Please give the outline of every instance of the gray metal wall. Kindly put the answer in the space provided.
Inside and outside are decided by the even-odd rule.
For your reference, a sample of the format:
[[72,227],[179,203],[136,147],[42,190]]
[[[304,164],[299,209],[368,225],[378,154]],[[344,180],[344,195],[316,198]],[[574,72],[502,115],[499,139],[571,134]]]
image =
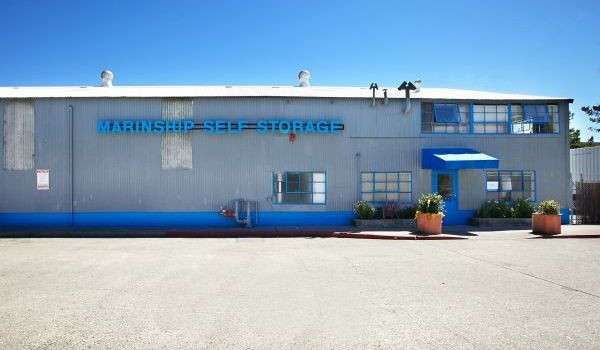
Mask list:
[[600,182],[600,146],[593,147],[589,147],[570,150],[570,167],[573,181],[596,182]]
[[[247,131],[240,135],[210,135],[195,131],[191,137],[192,168],[164,168],[161,135],[100,135],[96,133],[96,119],[151,119],[165,117],[162,99],[43,99],[35,101],[35,154],[34,170],[22,171],[0,170],[0,211],[54,212],[71,210],[70,176],[69,105],[73,106],[74,118],[73,181],[74,191],[73,203],[75,212],[119,211],[215,211],[232,199],[242,197],[259,201],[261,210],[296,211],[351,210],[353,202],[358,199],[358,171],[411,171],[413,175],[413,201],[422,192],[431,192],[431,172],[420,168],[420,149],[426,147],[470,147],[499,158],[501,170],[536,170],[538,199],[554,198],[568,204],[569,167],[567,134],[568,126],[568,105],[561,105],[561,135],[420,135],[420,104],[415,100],[410,116],[402,114],[404,103],[397,101],[371,107],[368,99],[205,98],[191,99],[194,119],[220,118],[224,119],[307,118],[338,118],[346,124],[341,135],[299,135],[295,143],[290,143],[286,135],[261,135],[253,131]],[[277,171],[314,171],[327,171],[327,205],[273,205],[271,201],[272,191],[272,172]],[[461,171],[461,209],[475,209],[485,199],[483,170]],[[51,191],[36,191],[35,168],[50,169]],[[4,111],[5,101],[0,101],[0,111]]]

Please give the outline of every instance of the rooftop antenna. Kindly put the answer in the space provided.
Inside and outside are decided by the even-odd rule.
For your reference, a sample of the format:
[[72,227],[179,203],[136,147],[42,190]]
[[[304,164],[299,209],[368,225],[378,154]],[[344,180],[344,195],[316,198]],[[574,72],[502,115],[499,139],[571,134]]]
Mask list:
[[378,91],[378,87],[377,83],[373,83],[375,82],[371,83],[369,89],[372,90],[372,106],[375,106],[375,93],[377,89]]

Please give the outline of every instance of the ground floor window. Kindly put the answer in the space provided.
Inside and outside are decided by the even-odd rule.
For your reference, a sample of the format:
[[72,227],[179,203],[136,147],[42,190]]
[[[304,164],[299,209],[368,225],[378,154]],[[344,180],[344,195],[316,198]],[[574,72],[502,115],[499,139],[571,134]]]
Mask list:
[[273,181],[274,203],[281,204],[326,204],[326,172],[277,172],[273,174]]
[[412,178],[410,172],[361,172],[361,200],[372,202],[396,201],[411,202],[412,186]]
[[535,175],[534,171],[486,171],[486,200],[507,200],[526,199],[534,201],[535,199]]

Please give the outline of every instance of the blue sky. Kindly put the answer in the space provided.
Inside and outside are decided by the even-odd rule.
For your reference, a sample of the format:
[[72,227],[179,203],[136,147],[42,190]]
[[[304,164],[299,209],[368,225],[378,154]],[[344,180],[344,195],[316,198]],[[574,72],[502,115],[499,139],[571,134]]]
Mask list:
[[130,1],[51,1],[1,0],[0,9],[0,85],[96,85],[101,69],[109,68],[115,72],[115,84],[261,84],[294,85],[297,71],[304,67],[311,71],[313,85],[338,85],[367,86],[372,80],[382,85],[396,86],[403,80],[422,79],[424,86],[474,89],[572,97],[576,114],[575,124],[586,138],[590,135],[579,106],[600,103],[600,4],[599,0],[579,1],[349,1]]

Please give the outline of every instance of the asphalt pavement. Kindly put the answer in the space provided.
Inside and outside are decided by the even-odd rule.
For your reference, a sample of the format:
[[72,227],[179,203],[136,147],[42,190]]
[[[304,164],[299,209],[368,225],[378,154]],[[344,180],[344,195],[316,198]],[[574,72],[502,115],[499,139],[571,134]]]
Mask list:
[[392,240],[316,238],[0,238],[0,349],[389,349],[600,349],[600,238],[537,239],[523,231],[509,232],[480,232],[475,236],[459,240]]

